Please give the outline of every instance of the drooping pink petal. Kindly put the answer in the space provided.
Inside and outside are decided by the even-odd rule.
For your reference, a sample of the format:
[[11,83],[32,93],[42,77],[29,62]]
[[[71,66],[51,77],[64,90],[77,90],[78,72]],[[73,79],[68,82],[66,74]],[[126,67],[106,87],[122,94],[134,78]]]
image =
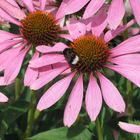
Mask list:
[[131,133],[140,134],[140,125],[132,124],[123,122],[119,122],[119,124],[117,124],[121,127],[120,128],[126,131]]
[[18,55],[24,44],[22,45],[21,46],[16,48],[12,48],[8,50],[3,52],[3,53],[0,54],[0,71],[3,71],[8,65],[9,67],[9,62],[10,64],[11,60],[14,60],[17,55]]
[[110,52],[112,57],[113,57],[129,53],[139,52],[140,50],[140,35],[138,35],[133,37],[132,37],[124,41],[116,47],[112,49],[111,50]]
[[10,81],[12,82],[7,84],[4,79],[4,76],[1,76],[0,79],[0,86],[5,86],[13,83],[15,81]]
[[138,24],[140,25],[140,7],[139,9],[140,4],[140,0],[130,0],[131,8],[132,6],[133,13]]
[[68,2],[65,12],[65,14],[71,14],[76,12],[83,8],[90,0],[80,0],[80,3],[79,0],[68,0]]
[[20,22],[9,15],[0,8],[0,14],[1,18],[2,18],[6,21],[10,22],[19,26],[21,26],[21,23]]
[[59,68],[63,66],[67,66],[69,69],[70,67],[68,63],[64,63],[60,62],[61,63],[56,63],[52,65],[52,69]]
[[[33,6],[34,6],[34,9],[41,10],[41,0],[33,0]],[[44,11],[43,9],[42,11]],[[46,7],[45,7],[46,8]],[[45,9],[46,10],[46,9]]]
[[91,0],[87,7],[86,8],[86,9],[83,16],[84,19],[88,18],[92,16],[100,9],[103,4],[104,4],[105,0]]
[[[47,5],[46,3],[45,11],[47,12],[56,14],[58,6],[57,8],[55,4],[53,6],[53,3],[51,7],[51,5]],[[57,20],[56,17],[55,19]],[[54,1],[53,0],[53,2],[54,2]]]
[[76,120],[80,111],[82,105],[83,95],[83,84],[82,73],[76,82],[73,88],[69,98],[68,101],[68,102],[64,111],[64,119],[63,121],[65,126],[66,126],[70,127]]
[[39,74],[38,78],[39,77],[41,77],[43,75],[47,75],[49,70],[53,69],[52,68],[52,65],[48,65],[43,67],[38,68]]
[[71,41],[73,41],[73,37],[72,39],[71,35],[67,34],[60,34],[59,36],[65,39],[67,39]]
[[93,20],[93,16],[87,19],[79,19],[79,22],[81,22],[85,24],[86,28],[87,31],[91,31],[91,27]]
[[139,87],[140,87],[140,73],[139,75],[140,70],[140,66],[125,65],[117,65],[119,66],[115,65],[107,65],[107,67],[119,73],[131,81]]
[[0,53],[14,46],[15,45],[19,44],[23,41],[19,40],[7,40],[1,43],[0,44]]
[[0,0],[0,8],[1,8],[7,13],[13,17],[19,19],[20,20],[26,17],[25,13],[23,11],[16,7],[12,5],[8,2],[5,0]]
[[112,0],[112,2],[108,12],[108,22],[111,29],[116,29],[117,27],[121,22],[123,18],[125,13],[125,9],[123,0]]
[[63,55],[58,55],[54,54],[56,55],[52,54],[48,54],[46,55],[40,57],[40,58],[30,61],[30,65],[28,66],[32,67],[37,68],[52,64],[59,62],[66,60],[65,59]]
[[25,56],[29,49],[29,47],[26,47],[25,49],[21,51],[21,53],[17,56],[15,58],[9,65],[11,66],[9,68],[9,66],[5,68],[4,74],[5,82],[8,83],[14,80],[19,73],[20,71],[21,66]]
[[[34,68],[27,67],[27,68],[24,78],[24,84],[25,86],[29,86],[37,79],[38,75],[38,69],[34,69]],[[39,57],[39,53],[37,52],[35,52],[35,53],[31,60],[33,60]]]
[[0,43],[4,42],[4,41],[20,36],[15,34],[14,34],[1,30],[0,31]]
[[102,97],[100,89],[97,83],[95,78],[94,78],[91,74],[90,79],[86,93],[85,101],[86,107],[86,109],[91,120],[91,121],[95,121],[101,109],[102,103]]
[[109,61],[116,64],[121,65],[137,65],[138,66],[139,65],[140,67],[140,54],[136,53],[138,54],[134,54],[122,55],[114,58],[110,58]]
[[76,22],[74,23],[69,24],[68,23],[67,28],[72,38],[75,39],[79,37],[80,36],[85,35],[86,31],[86,28],[85,24],[78,22]]
[[5,0],[14,6],[18,8],[19,8],[19,7],[16,1],[14,0]]
[[68,74],[72,71],[71,68],[69,68],[63,72],[62,75],[65,74],[63,75]]
[[70,0],[62,0],[61,5],[60,5],[58,10],[57,11],[56,15],[56,19],[60,19],[64,17],[65,16],[65,12],[67,5],[69,1]]
[[36,11],[35,10],[33,4],[33,0],[21,0],[30,12]]
[[43,12],[44,11],[46,3],[46,0],[40,0],[40,8]]
[[56,52],[61,52],[66,48],[68,48],[68,46],[63,43],[59,42],[60,43],[56,43],[53,47],[43,45],[39,46],[36,48],[39,52],[43,53]]
[[4,80],[4,77],[1,76],[0,79],[0,86],[5,86],[6,84]]
[[7,102],[8,100],[8,99],[4,94],[0,92],[0,102]]
[[108,42],[124,31],[135,23],[135,22],[136,21],[133,20],[129,21],[126,25],[122,25],[117,28],[118,29],[112,30],[107,31],[104,37],[104,39],[107,43]]
[[43,75],[41,76],[35,81],[31,84],[30,88],[34,90],[38,90],[39,89],[48,83],[59,75],[65,70],[69,67],[66,66],[61,67],[56,69],[49,70],[46,75]]
[[98,76],[100,81],[101,89],[103,96],[104,99],[106,104],[111,108],[116,111],[119,112],[124,112],[125,110],[125,103],[121,95],[115,86],[114,86],[112,82],[111,82],[105,77],[100,73],[98,73]]
[[52,69],[58,68],[63,66],[67,66],[69,68],[67,69],[63,72],[62,71],[61,75],[66,74],[68,74],[72,72],[72,71],[68,63],[57,63],[52,65]]
[[57,102],[65,93],[68,88],[73,77],[75,73],[73,73],[68,76],[64,78],[56,83],[46,91],[39,101],[38,106],[37,104],[37,109],[41,111],[48,108]]
[[106,28],[107,24],[107,18],[106,7],[105,7],[99,11],[95,16],[94,15],[92,20],[93,20],[91,27],[92,29],[92,34],[96,35],[94,36],[99,36],[104,32],[102,31]]

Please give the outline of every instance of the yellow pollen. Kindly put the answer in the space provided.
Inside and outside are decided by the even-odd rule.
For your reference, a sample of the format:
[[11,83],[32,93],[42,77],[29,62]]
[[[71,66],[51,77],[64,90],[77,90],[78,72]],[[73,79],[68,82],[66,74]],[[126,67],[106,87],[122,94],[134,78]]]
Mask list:
[[72,48],[75,54],[79,57],[79,61],[78,62],[74,67],[83,72],[89,72],[94,71],[98,69],[101,69],[103,66],[107,61],[109,54],[109,48],[108,46],[102,38],[91,35],[84,35],[86,36],[82,36],[74,40],[72,44],[71,42],[70,48]]
[[30,43],[34,45],[52,45],[57,39],[60,32],[60,27],[57,23],[53,15],[52,14],[41,11],[36,11],[32,13],[29,13],[26,18],[21,21],[22,26],[21,28],[21,32],[26,40]]

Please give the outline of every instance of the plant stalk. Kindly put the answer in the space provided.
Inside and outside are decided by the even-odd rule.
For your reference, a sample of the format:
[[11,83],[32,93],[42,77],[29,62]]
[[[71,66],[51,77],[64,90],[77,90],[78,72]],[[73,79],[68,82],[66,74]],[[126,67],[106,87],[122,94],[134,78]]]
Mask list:
[[128,115],[131,120],[133,114],[132,101],[132,86],[130,81],[128,79],[127,82],[127,99],[128,111]]
[[19,99],[21,92],[21,82],[19,78],[16,78],[15,87],[15,100],[17,101]]
[[98,140],[103,140],[103,130],[100,123],[99,119],[97,117],[96,124],[96,128],[98,136]]
[[27,126],[24,136],[24,140],[28,137],[30,137],[34,126],[35,120],[36,106],[36,101],[37,103],[36,97],[36,93],[35,95],[34,91],[31,90],[30,94],[31,92],[31,100],[28,113]]

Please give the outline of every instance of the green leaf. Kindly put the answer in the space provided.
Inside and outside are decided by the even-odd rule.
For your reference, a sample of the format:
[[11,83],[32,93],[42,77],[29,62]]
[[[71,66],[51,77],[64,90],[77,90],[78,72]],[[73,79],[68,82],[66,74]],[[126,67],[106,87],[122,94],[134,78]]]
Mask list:
[[5,110],[4,115],[4,122],[5,120],[8,125],[9,125],[15,121],[16,121],[16,119],[26,112],[27,112],[28,108],[28,103],[24,101],[20,102],[22,101],[19,101],[15,102],[8,106],[7,110]]
[[30,138],[27,138],[27,140],[92,140],[92,133],[86,128],[84,128],[80,126],[76,126],[76,127],[69,128],[63,127],[55,129],[50,130],[45,132],[40,133]]

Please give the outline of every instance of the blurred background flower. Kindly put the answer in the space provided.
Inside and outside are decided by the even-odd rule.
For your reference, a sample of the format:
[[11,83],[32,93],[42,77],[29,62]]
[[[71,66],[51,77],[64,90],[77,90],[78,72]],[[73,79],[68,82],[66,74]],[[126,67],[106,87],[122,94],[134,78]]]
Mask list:
[[[4,71],[4,81],[6,84],[10,84],[18,75],[22,66],[23,61],[28,52],[30,52],[31,56],[32,57],[35,53],[34,57],[38,57],[39,53],[38,55],[35,48],[39,45],[43,45],[52,46],[58,41],[56,40],[60,38],[60,34],[61,34],[63,30],[60,26],[59,24],[61,20],[56,19],[56,13],[58,9],[59,8],[54,5],[49,6],[50,2],[51,1],[47,2],[42,0],[40,1],[31,1],[21,0],[19,4],[15,1],[11,1],[1,0],[0,3],[0,12],[2,19],[11,23],[18,28],[17,30],[17,34],[15,34],[0,30],[0,36],[2,36],[2,38],[0,38],[0,43],[1,47],[0,52],[0,71]],[[33,73],[28,70],[27,75],[27,77]]]

